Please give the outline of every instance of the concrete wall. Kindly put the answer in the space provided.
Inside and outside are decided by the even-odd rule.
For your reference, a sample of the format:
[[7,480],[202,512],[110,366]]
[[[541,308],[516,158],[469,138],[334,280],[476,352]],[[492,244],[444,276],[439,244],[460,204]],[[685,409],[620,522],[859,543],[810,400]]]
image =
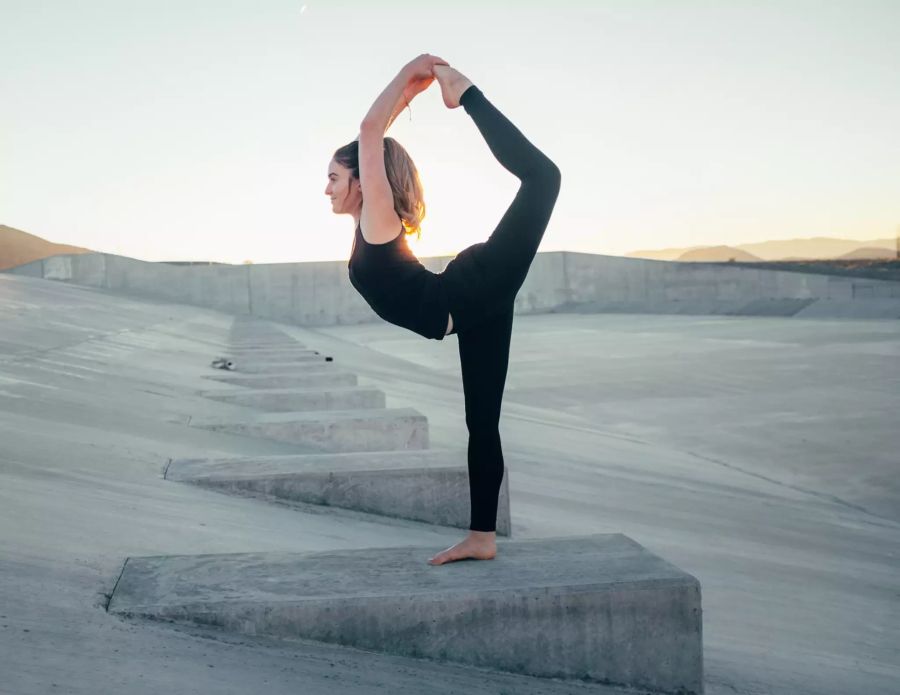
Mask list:
[[[848,277],[759,269],[711,263],[681,263],[568,252],[538,253],[516,300],[516,313],[541,313],[559,311],[665,313],[887,318],[900,318],[900,283]],[[7,272],[85,285],[133,295],[201,306],[236,314],[247,314],[307,326],[359,323],[380,320],[349,283],[346,261],[231,266],[223,265],[175,265],[145,262],[108,254],[60,255],[14,268]],[[434,272],[442,272],[453,256],[423,258],[421,263]]]
[[[564,252],[564,275],[569,301],[558,309],[597,312],[622,312],[769,315],[797,315],[813,304],[817,304],[818,316],[848,316],[858,310],[860,316],[900,318],[900,283],[852,277],[750,268],[717,263],[683,263]],[[882,301],[862,303],[871,299]]]

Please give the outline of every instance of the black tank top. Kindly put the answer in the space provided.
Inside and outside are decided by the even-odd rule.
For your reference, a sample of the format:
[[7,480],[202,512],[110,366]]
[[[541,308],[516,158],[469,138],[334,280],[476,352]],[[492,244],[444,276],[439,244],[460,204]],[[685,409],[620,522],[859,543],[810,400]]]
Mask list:
[[443,340],[448,320],[448,305],[440,274],[436,274],[424,267],[408,246],[402,226],[399,235],[387,243],[373,244],[365,241],[359,224],[355,231],[354,244],[348,264],[348,273],[351,284],[381,318],[394,324],[411,330],[425,337]]

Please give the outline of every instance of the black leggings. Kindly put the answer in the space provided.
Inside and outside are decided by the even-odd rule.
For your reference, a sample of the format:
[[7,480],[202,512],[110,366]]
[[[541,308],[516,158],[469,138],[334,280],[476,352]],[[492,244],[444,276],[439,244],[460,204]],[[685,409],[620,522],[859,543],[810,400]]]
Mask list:
[[561,176],[558,167],[538,149],[473,85],[461,96],[460,103],[474,121],[497,160],[522,182],[517,195],[488,239],[465,249],[450,262],[443,273],[451,314],[458,339],[468,432],[468,468],[470,487],[471,517],[470,530],[495,532],[499,493],[504,473],[504,463],[499,432],[499,420],[508,364],[515,297],[527,274],[542,238],[559,193]]

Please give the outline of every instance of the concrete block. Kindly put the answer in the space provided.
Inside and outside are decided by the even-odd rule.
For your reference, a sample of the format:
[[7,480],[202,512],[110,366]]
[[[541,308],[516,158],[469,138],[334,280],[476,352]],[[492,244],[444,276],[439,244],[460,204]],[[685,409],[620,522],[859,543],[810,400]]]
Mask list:
[[435,547],[399,547],[300,553],[247,553],[127,558],[108,606],[110,614],[213,626],[237,633],[308,639],[409,656],[437,659],[542,677],[584,679],[666,693],[703,693],[701,586],[697,580],[620,533],[593,536],[500,542],[494,561],[463,562],[437,567],[426,564]]
[[383,391],[373,388],[360,388],[356,386],[320,386],[309,388],[294,388],[234,391],[203,394],[208,398],[219,401],[252,408],[267,412],[315,411],[385,408],[385,395]]
[[256,375],[238,374],[228,371],[204,376],[203,378],[219,382],[252,389],[270,389],[298,387],[302,388],[323,385],[357,385],[358,377],[352,373],[332,368],[328,370],[300,372],[295,372],[288,374],[264,374]]
[[332,452],[365,451],[391,451],[409,449],[424,449],[428,447],[428,422],[425,416],[411,408],[375,409],[315,412],[264,413],[245,421],[222,421],[218,419],[192,418],[189,426],[241,435],[304,445]]
[[[469,485],[465,451],[427,449],[401,451],[249,457],[225,459],[176,459],[169,462],[165,479],[195,484],[232,494],[251,495],[265,499],[326,505],[440,525],[468,529],[471,517]],[[509,536],[511,528],[507,469],[500,491],[497,519],[497,535]]]

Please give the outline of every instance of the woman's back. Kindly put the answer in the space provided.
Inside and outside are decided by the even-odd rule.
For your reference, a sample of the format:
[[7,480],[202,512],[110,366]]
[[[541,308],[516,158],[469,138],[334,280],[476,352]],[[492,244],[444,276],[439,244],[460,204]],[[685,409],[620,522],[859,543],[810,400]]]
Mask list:
[[360,225],[356,226],[353,246],[348,264],[348,273],[351,284],[360,293],[375,312],[384,319],[429,338],[443,339],[446,330],[448,310],[440,276],[426,269],[408,246],[402,226],[398,236],[386,243],[376,244],[366,241]]

